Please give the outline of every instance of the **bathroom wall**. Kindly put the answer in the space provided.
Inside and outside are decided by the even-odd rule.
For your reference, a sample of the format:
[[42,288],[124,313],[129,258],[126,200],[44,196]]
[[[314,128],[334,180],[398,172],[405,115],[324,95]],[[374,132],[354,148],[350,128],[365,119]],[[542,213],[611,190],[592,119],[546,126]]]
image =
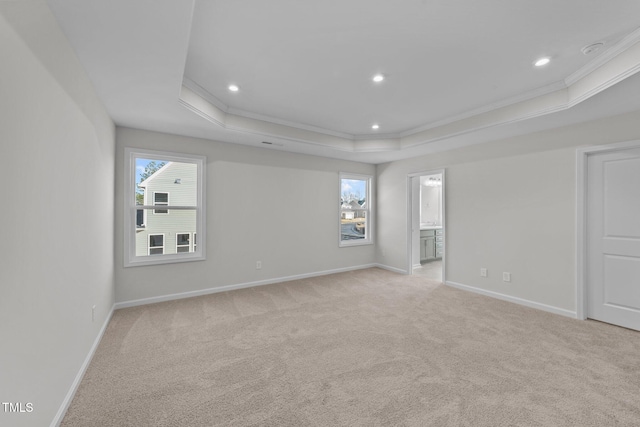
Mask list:
[[441,204],[442,188],[441,186],[434,187],[422,185],[421,184],[420,189],[421,194],[420,219],[421,224],[438,225],[442,224]]

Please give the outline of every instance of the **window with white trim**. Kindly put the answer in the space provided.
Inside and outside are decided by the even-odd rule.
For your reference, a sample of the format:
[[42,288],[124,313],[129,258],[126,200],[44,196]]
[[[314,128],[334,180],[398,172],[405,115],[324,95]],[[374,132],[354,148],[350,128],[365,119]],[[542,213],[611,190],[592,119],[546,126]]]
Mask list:
[[180,253],[189,252],[191,251],[190,244],[190,237],[191,233],[177,233],[176,236],[176,253]]
[[[153,195],[153,205],[158,206],[168,206],[169,204],[169,193],[165,192],[154,192]],[[154,209],[154,214],[168,214],[168,210],[166,209]]]
[[149,234],[148,237],[148,255],[160,255],[164,254],[164,234]]
[[339,181],[340,185],[339,234],[339,244],[341,247],[368,244],[373,243],[372,234],[372,212],[371,208],[372,204],[372,177],[367,175],[359,175],[355,174],[341,173]]
[[130,148],[125,148],[125,228],[124,267],[201,260],[205,259],[204,241],[196,246],[195,235],[205,233],[205,173],[206,157],[199,156]]

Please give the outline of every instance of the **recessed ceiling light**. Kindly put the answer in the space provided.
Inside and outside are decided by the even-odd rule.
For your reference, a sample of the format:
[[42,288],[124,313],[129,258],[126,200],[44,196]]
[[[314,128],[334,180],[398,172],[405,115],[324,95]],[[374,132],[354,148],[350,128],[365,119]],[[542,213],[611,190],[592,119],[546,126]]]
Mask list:
[[233,92],[235,92],[239,91],[239,86],[235,85],[236,84],[232,84],[228,86],[228,89]]
[[378,124],[374,124],[373,126],[372,124],[372,128],[373,130],[377,130],[379,129],[379,125]]
[[534,64],[536,67],[540,67],[546,65],[550,62],[550,58],[548,57],[544,57],[535,61]]
[[384,75],[380,74],[376,74],[373,78],[373,81],[378,83],[384,80]]

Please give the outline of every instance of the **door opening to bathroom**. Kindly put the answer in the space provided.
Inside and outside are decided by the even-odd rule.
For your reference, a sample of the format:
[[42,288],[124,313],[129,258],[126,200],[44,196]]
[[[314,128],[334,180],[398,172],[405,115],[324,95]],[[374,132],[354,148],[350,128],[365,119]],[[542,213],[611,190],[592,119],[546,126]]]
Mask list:
[[410,174],[408,177],[409,213],[408,242],[410,242],[408,250],[409,258],[409,271],[413,274],[419,275],[433,280],[444,281],[446,248],[445,243],[446,238],[445,223],[445,191],[444,170],[438,170]]

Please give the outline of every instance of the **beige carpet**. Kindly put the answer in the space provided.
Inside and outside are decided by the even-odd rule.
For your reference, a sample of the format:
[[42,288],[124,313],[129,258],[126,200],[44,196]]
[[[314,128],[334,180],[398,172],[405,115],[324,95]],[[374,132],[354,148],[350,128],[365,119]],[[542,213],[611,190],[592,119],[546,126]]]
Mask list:
[[377,269],[370,269],[121,310],[116,312],[64,420],[62,426],[450,426],[640,426],[640,333],[596,322],[574,320],[443,286],[417,276],[404,276]]

